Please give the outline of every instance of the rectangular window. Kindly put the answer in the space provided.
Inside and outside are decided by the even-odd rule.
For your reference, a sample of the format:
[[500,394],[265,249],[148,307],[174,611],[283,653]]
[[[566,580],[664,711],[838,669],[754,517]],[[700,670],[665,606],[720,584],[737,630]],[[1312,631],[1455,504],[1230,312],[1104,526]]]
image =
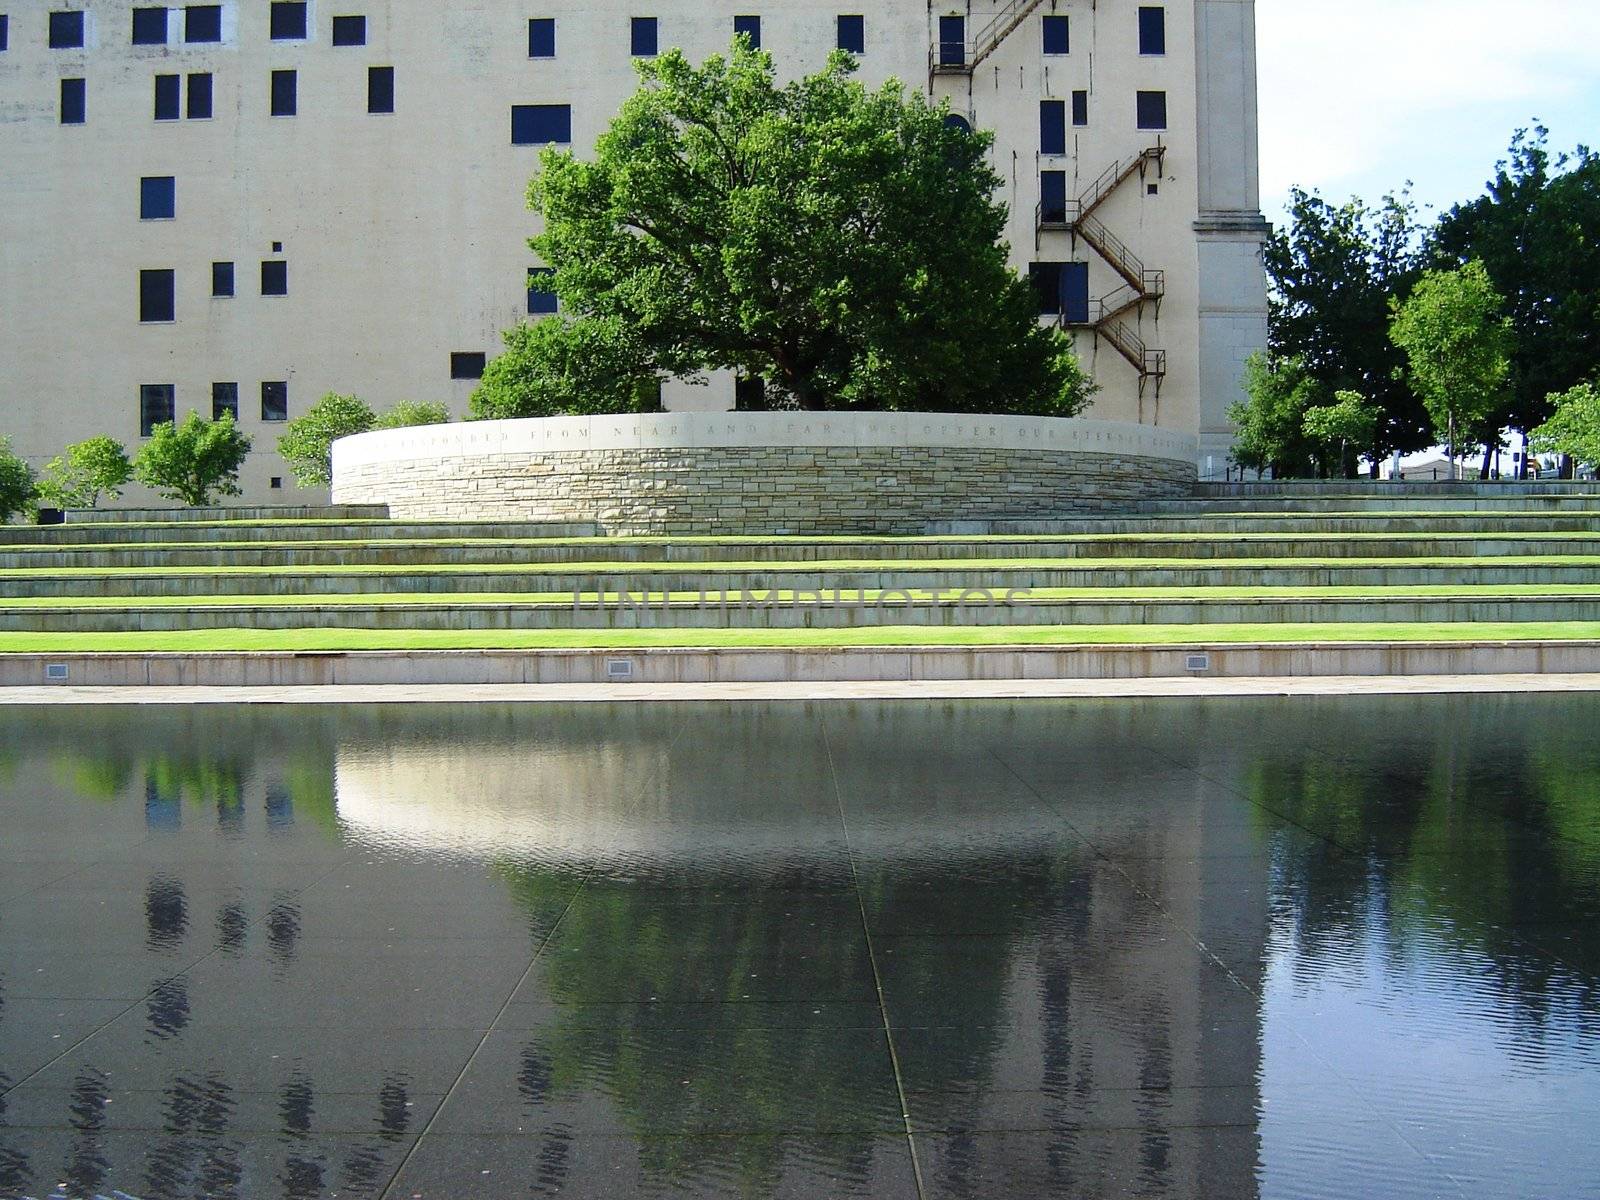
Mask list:
[[190,5],[185,8],[185,41],[192,44],[211,43],[220,43],[222,39],[222,9],[220,5]]
[[368,76],[368,112],[375,114],[391,114],[395,112],[394,89],[394,68],[389,66],[369,67]]
[[1061,307],[1065,323],[1076,325],[1088,325],[1090,320],[1089,283],[1088,264],[1080,261],[1061,264]]
[[1166,54],[1166,33],[1165,8],[1161,6],[1141,6],[1138,11],[1139,33],[1139,51],[1141,55],[1159,56]]
[[175,418],[175,385],[140,385],[140,436],[146,438],[151,437],[157,425],[172,423]]
[[364,15],[333,16],[332,23],[332,45],[336,47],[364,46],[367,40],[366,19]]
[[1040,101],[1040,153],[1048,155],[1060,155],[1066,153],[1065,136],[1065,107],[1063,102],[1058,100]]
[[1061,291],[1062,263],[1036,262],[1029,264],[1029,279],[1037,295],[1040,315],[1058,315],[1062,310],[1062,295]]
[[740,411],[762,411],[767,409],[765,394],[765,380],[761,377],[746,377],[741,375],[735,378],[735,410]]
[[1044,224],[1061,225],[1066,223],[1067,210],[1066,187],[1066,172],[1057,170],[1041,171],[1040,180],[1041,202],[1040,217]]
[[270,87],[270,112],[273,117],[291,117],[297,115],[297,72],[293,70],[276,70],[271,72]]
[[49,13],[48,36],[48,46],[53,49],[83,48],[85,40],[85,17],[83,11],[58,11]]
[[1077,90],[1072,93],[1072,124],[1077,127],[1086,127],[1089,123],[1089,94],[1087,90]]
[[655,57],[658,53],[658,19],[654,17],[635,17],[630,20],[631,56],[638,57]]
[[302,0],[273,0],[270,11],[270,36],[272,40],[304,40],[307,36],[307,4]]
[[1062,15],[1048,15],[1043,17],[1043,54],[1048,55],[1068,55],[1070,47],[1068,16]]
[[175,218],[175,177],[142,177],[141,182],[140,220],[166,220]]
[[519,105],[512,108],[512,145],[571,144],[571,105]]
[[938,63],[943,66],[961,66],[966,62],[965,18],[961,16],[940,16],[939,21],[939,46]]
[[212,297],[217,298],[232,298],[235,294],[235,263],[230,262],[213,262],[212,267]]
[[288,419],[287,381],[274,381],[261,383],[261,420],[268,422],[282,422]]
[[139,279],[140,289],[140,323],[167,323],[175,320],[175,271],[168,270],[141,270]]
[[168,10],[164,7],[141,7],[132,9],[132,45],[165,45],[168,40]]
[[181,76],[176,75],[157,75],[154,79],[154,120],[159,121],[177,121],[180,116]]
[[81,78],[63,78],[60,82],[60,123],[64,125],[80,125],[86,122],[86,81]]
[[539,267],[527,269],[527,310],[530,315],[552,314],[558,312],[558,299],[556,293],[547,286],[554,273],[550,268]]
[[0,53],[8,50],[9,34],[9,29],[8,16],[5,14],[0,14]]
[[210,119],[213,115],[213,76],[208,73],[198,73],[187,76],[187,91],[186,114],[189,119]]
[[261,263],[261,295],[265,297],[284,296],[288,295],[287,276],[287,263],[283,260],[266,260]]
[[864,54],[864,15],[840,15],[837,17],[836,40],[837,48],[858,55]]
[[556,54],[556,24],[554,18],[533,18],[528,20],[528,54],[530,58],[554,58]]
[[212,420],[219,420],[226,416],[237,422],[239,415],[238,383],[234,382],[214,382],[212,386]]
[[479,352],[452,352],[450,359],[451,380],[472,380],[481,379],[485,369],[487,360],[486,354]]
[[752,49],[761,49],[761,19],[759,15],[736,15],[733,20],[735,37],[742,35],[748,38]]
[[1163,91],[1138,91],[1137,96],[1137,125],[1140,130],[1165,130],[1167,126],[1167,94]]

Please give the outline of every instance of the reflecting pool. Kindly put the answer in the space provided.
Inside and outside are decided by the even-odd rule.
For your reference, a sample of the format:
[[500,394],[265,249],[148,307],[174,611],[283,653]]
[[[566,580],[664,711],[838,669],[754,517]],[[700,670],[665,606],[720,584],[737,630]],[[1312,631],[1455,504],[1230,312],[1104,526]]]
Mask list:
[[0,1196],[486,1198],[544,1196],[1369,1198],[1600,1197],[1600,696],[1490,696],[1197,701],[0,709]]

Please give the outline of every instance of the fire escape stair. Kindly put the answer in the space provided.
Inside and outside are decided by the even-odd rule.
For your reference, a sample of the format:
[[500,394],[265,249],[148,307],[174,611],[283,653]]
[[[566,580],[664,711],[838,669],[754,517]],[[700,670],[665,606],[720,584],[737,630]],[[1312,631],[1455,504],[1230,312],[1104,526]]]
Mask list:
[[969,75],[986,59],[1042,4],[1044,0],[1007,0],[987,24],[956,52],[953,42],[949,47],[936,43],[930,52],[930,75],[947,74]]

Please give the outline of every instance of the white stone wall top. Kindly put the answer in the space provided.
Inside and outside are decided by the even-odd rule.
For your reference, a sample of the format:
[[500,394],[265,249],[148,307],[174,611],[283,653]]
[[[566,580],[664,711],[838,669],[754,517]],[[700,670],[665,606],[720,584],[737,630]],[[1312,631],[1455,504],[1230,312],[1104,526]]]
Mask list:
[[333,447],[334,472],[382,463],[511,454],[648,449],[736,448],[915,447],[1076,452],[1195,461],[1197,436],[1179,430],[1122,422],[1064,418],[911,413],[677,412],[593,417],[565,417],[476,422],[381,431],[340,439]]

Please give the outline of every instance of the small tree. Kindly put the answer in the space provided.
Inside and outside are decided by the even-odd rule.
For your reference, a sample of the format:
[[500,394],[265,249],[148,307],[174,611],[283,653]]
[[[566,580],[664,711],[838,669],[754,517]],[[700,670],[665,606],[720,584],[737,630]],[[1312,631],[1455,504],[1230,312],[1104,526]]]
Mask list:
[[0,436],[0,524],[9,523],[13,516],[28,514],[33,511],[36,497],[35,477],[32,468],[19,456],[12,452],[10,438]]
[[123,444],[103,434],[69,446],[64,453],[48,462],[38,489],[39,497],[57,508],[95,508],[102,494],[115,500],[132,476],[132,466]]
[[342,437],[363,433],[373,428],[376,419],[370,406],[356,396],[329,392],[300,416],[289,422],[285,434],[278,439],[278,453],[289,465],[297,484],[302,487],[325,487],[331,483],[331,449],[333,442]]
[[534,323],[522,323],[504,333],[507,351],[490,362],[470,402],[470,412],[474,419],[500,419],[571,415],[594,415],[653,410],[656,404],[656,374],[620,320],[599,317],[575,321],[554,315]]
[[216,496],[238,496],[237,475],[251,448],[251,439],[237,429],[230,413],[212,422],[191,411],[179,425],[168,421],[156,426],[151,437],[134,457],[133,468],[139,481],[164,496],[194,507],[208,506]]
[[1244,386],[1248,398],[1229,407],[1228,418],[1237,428],[1232,455],[1234,463],[1261,474],[1270,468],[1278,477],[1292,477],[1310,473],[1314,449],[1305,432],[1305,416],[1315,400],[1316,386],[1299,359],[1271,359],[1259,353],[1247,360]]
[[449,409],[443,403],[416,401],[402,401],[377,417],[371,428],[378,429],[392,429],[449,423],[450,418]]
[[1303,425],[1304,435],[1318,446],[1318,457],[1324,468],[1324,475],[1334,474],[1329,462],[1337,462],[1339,473],[1353,479],[1356,474],[1356,463],[1351,450],[1370,446],[1381,413],[1358,392],[1343,390],[1335,393],[1335,404],[1312,407],[1306,410]]
[[1579,462],[1600,467],[1600,386],[1587,382],[1561,394],[1552,394],[1547,401],[1554,409],[1553,416],[1530,433],[1530,444],[1536,452],[1567,455]]
[[1437,436],[1447,437],[1452,464],[1456,461],[1458,433],[1476,430],[1487,445],[1498,432],[1481,429],[1505,397],[1509,379],[1513,338],[1509,320],[1501,315],[1503,303],[1482,263],[1474,261],[1457,270],[1426,272],[1404,304],[1394,303],[1390,336],[1407,354],[1411,378],[1434,423]]

